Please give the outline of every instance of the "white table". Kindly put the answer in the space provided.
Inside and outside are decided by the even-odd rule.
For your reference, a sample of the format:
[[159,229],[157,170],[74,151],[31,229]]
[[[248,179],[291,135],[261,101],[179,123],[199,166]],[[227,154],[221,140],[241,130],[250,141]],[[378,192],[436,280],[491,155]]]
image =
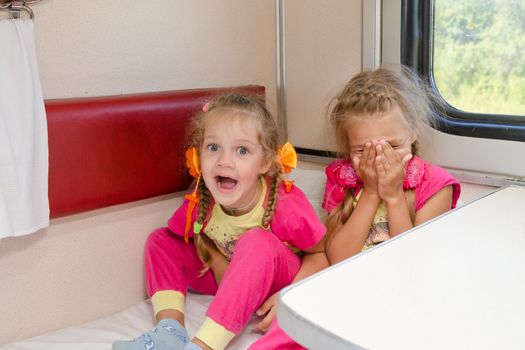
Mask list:
[[310,349],[404,349],[463,349],[525,349],[525,187],[510,186],[496,191],[478,200],[452,211],[370,250],[342,262],[312,277],[287,288],[280,295],[278,309],[279,324],[293,338]]

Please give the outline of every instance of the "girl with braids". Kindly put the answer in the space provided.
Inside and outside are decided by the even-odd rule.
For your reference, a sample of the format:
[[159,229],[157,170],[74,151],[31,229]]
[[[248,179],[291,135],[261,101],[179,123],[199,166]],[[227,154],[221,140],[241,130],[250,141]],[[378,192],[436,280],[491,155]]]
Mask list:
[[[190,148],[186,154],[190,172],[196,179],[195,189],[169,220],[167,228],[158,229],[150,235],[145,250],[146,283],[158,326],[133,341],[113,343],[113,349],[223,349],[233,337],[245,327],[254,313],[266,317],[255,327],[265,331],[272,321],[277,292],[285,286],[319,270],[328,265],[324,251],[324,238],[326,230],[303,193],[289,181],[280,178],[296,164],[295,152],[289,143],[279,149],[279,136],[276,122],[262,103],[256,98],[240,94],[227,94],[215,98],[203,107],[203,112],[196,117],[190,132]],[[216,295],[208,308],[204,323],[190,342],[184,326],[184,302],[188,287],[201,293]],[[274,348],[274,344],[292,342],[273,321],[270,331],[254,344],[254,348],[266,349]],[[295,254],[299,249],[304,253],[303,258]]]
[[329,213],[327,220],[327,255],[331,264],[338,262],[384,241],[437,216],[455,207],[460,193],[460,184],[443,169],[418,157],[420,141],[425,127],[432,124],[434,113],[432,106],[432,96],[424,83],[405,66],[396,71],[382,67],[376,70],[363,72],[355,76],[332,101],[329,108],[329,120],[336,133],[337,142],[343,158],[333,162],[326,168],[327,180],[323,206]]

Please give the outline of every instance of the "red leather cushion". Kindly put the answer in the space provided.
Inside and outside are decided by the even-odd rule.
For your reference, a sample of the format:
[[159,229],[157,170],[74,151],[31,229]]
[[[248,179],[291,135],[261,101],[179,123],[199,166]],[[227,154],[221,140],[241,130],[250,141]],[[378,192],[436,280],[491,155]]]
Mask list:
[[151,197],[187,189],[190,182],[184,163],[184,152],[188,122],[211,95],[233,90],[254,94],[264,95],[264,86],[246,86],[235,88],[187,90],[131,95],[53,100],[45,101],[47,115],[49,142],[49,195],[51,216],[55,217]]

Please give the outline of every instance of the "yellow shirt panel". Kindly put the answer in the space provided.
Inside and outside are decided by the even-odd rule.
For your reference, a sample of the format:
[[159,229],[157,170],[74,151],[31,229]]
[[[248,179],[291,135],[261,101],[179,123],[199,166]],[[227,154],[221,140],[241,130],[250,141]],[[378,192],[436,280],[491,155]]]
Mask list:
[[261,177],[262,188],[261,195],[255,207],[249,212],[243,215],[237,216],[233,216],[226,214],[218,203],[214,203],[211,216],[204,230],[205,234],[212,239],[220,252],[230,261],[235,245],[241,235],[249,229],[256,227],[262,227],[262,221],[265,210],[263,205],[266,194],[267,185],[265,180]]

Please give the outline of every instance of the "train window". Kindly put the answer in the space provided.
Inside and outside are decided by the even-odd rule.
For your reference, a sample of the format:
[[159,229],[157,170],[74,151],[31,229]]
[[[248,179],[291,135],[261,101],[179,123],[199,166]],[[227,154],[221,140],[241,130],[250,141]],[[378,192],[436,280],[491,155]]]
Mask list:
[[509,114],[519,115],[525,112],[525,2],[513,0],[484,1],[472,0],[435,0],[433,64],[434,80],[440,95],[454,107],[461,110],[478,113]]
[[431,0],[427,1],[405,0],[402,5],[402,62],[417,69],[429,82],[443,100],[445,106],[445,113],[440,121],[440,129],[445,132],[467,136],[525,141],[525,3],[521,0]]

